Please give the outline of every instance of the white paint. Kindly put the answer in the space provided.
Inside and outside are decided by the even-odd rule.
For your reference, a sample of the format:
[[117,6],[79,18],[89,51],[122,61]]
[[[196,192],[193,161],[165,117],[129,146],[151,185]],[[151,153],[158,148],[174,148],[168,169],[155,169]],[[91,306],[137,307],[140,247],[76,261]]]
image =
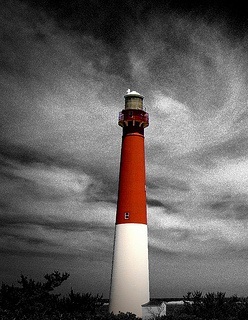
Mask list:
[[127,95],[134,95],[132,94],[137,95],[141,95],[136,91],[131,91],[129,88],[127,91]]
[[142,306],[142,319],[144,320],[148,320],[153,319],[153,320],[166,315],[166,303],[164,302],[161,303],[156,305],[150,305],[150,304]]
[[129,89],[128,88],[126,95],[123,97],[134,96],[139,96],[143,98],[143,96],[139,93],[136,91],[132,91]]
[[[170,301],[165,304],[169,305],[171,304],[172,305],[184,305],[184,301],[182,300],[178,301]],[[188,300],[187,302],[189,302]]]
[[115,240],[111,287],[109,311],[117,314],[120,312],[131,312],[135,314],[139,317],[142,317],[142,309],[141,305],[147,303],[149,300],[149,277],[148,254],[148,245],[147,224],[128,223],[126,224],[120,224],[116,225],[115,236]]

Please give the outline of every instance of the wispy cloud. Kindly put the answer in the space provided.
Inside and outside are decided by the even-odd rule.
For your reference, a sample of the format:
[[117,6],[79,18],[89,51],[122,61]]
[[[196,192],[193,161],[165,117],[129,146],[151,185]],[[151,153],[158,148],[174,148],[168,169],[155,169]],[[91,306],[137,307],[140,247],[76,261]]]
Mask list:
[[[204,274],[204,283],[209,286],[218,273],[206,268],[210,261],[223,268],[225,260],[243,260],[247,255],[247,165],[247,41],[245,37],[237,40],[224,20],[217,23],[208,23],[206,19],[168,10],[162,14],[157,11],[149,11],[146,4],[138,6],[128,27],[124,18],[114,37],[104,36],[104,30],[111,30],[110,26],[100,29],[108,20],[105,15],[91,31],[88,22],[78,30],[81,19],[73,21],[68,18],[54,18],[55,9],[51,7],[51,14],[23,2],[12,0],[2,6],[0,15],[1,33],[1,53],[0,74],[1,101],[0,186],[1,233],[0,250],[6,256],[27,256],[36,267],[32,257],[71,257],[84,259],[89,274],[110,271],[117,195],[121,137],[121,130],[117,125],[118,112],[123,108],[123,95],[129,86],[145,95],[145,106],[150,114],[150,125],[146,132],[147,187],[151,258],[159,258],[158,268],[151,262],[151,275],[156,274],[157,269],[168,266],[168,275],[174,274],[173,262],[178,265],[178,275],[183,272],[184,267],[190,266],[187,276],[191,281],[200,267]],[[188,283],[180,277],[183,290]],[[153,281],[159,289],[159,278]],[[98,261],[93,273],[92,263]],[[113,6],[109,14],[117,11]],[[194,265],[186,258],[191,258]]]

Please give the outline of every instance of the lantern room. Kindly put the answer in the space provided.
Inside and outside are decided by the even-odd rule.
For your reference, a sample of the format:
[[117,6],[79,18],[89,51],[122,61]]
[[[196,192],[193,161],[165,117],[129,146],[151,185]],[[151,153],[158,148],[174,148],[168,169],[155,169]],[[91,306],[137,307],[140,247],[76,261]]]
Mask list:
[[125,97],[125,109],[120,112],[119,115],[119,119],[118,123],[121,127],[128,126],[136,126],[144,128],[148,126],[149,124],[149,115],[143,109],[143,99],[144,97],[137,92],[135,91],[130,91],[130,89],[128,89],[127,94],[123,97]]

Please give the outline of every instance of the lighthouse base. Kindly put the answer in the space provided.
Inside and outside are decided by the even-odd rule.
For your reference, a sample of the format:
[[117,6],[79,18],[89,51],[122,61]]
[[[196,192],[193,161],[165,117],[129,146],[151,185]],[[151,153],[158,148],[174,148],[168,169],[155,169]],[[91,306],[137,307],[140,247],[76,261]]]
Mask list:
[[148,241],[147,224],[130,223],[125,224],[116,224],[113,262],[109,312],[116,314],[120,312],[130,312],[136,314],[137,317],[142,317],[142,309],[141,305],[147,303],[149,300],[149,278],[148,255]]

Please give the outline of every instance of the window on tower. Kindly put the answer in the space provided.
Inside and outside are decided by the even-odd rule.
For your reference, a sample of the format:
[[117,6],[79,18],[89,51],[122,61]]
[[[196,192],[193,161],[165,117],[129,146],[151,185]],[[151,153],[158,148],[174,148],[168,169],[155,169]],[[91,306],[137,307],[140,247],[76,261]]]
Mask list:
[[129,218],[129,212],[125,212],[124,215],[125,219],[128,220]]

